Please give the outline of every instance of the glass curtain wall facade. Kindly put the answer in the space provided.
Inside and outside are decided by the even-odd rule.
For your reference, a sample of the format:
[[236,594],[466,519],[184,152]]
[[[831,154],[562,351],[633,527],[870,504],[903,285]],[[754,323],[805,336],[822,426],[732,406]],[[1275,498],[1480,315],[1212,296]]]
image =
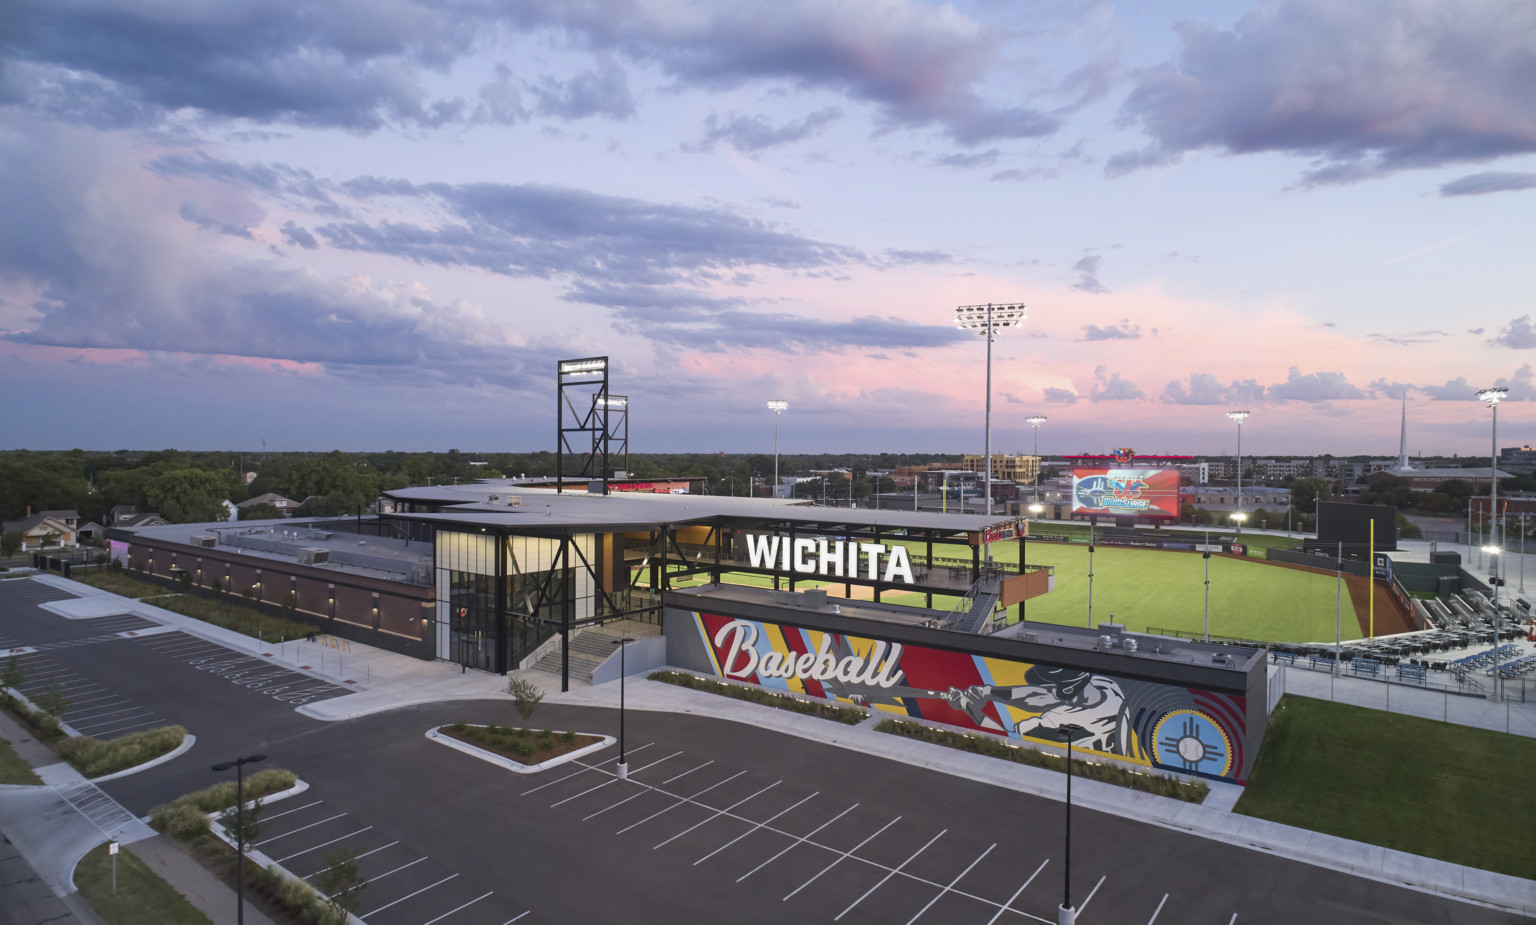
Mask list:
[[437,604],[436,649],[438,657],[472,668],[500,673],[514,669],[565,624],[572,624],[594,617],[596,589],[592,570],[593,536],[589,534],[553,538],[439,530],[436,535],[435,551]]

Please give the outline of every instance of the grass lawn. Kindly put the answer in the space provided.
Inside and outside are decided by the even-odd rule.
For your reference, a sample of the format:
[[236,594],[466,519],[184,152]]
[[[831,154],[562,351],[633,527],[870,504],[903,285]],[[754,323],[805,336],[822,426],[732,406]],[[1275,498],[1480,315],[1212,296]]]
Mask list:
[[114,895],[112,883],[112,860],[104,843],[91,851],[82,859],[75,871],[75,884],[94,910],[111,925],[212,925],[211,921],[164,881],[127,848],[120,848],[117,858],[117,889]]
[[1531,820],[1536,819],[1536,790],[1528,786],[1530,768],[1536,765],[1536,739],[1288,695],[1274,713],[1250,781],[1236,807],[1237,812],[1433,858],[1524,878],[1536,878],[1536,839],[1531,836]]
[[138,599],[172,593],[161,587],[137,579],[118,571],[110,570],[104,567],[73,569],[70,578],[75,580],[121,596]]
[[252,608],[186,595],[180,595],[156,600],[154,605],[256,638],[274,642],[283,639],[295,639],[317,630],[312,625],[265,615]]
[[39,785],[44,783],[19,756],[7,740],[0,739],[0,784]]

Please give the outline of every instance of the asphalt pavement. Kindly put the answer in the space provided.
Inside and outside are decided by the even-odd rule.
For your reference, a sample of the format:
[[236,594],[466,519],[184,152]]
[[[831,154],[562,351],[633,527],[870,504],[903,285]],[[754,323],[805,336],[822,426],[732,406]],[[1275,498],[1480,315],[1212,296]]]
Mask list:
[[[1525,917],[1141,821],[1161,811],[1160,798],[1134,794],[1114,813],[1078,806],[1072,812],[1071,878],[1066,878],[1065,805],[1055,796],[950,773],[978,757],[957,755],[923,766],[849,748],[864,731],[743,703],[745,722],[674,711],[629,710],[624,744],[631,773],[625,782],[614,776],[619,747],[533,775],[516,774],[428,740],[427,730],[452,721],[516,723],[506,698],[419,704],[327,723],[305,714],[342,716],[387,705],[381,685],[360,693],[260,651],[173,629],[123,637],[63,618],[31,601],[0,596],[0,632],[20,643],[90,640],[45,651],[63,669],[189,729],[199,740],[187,755],[99,788],[132,815],[217,779],[208,766],[241,754],[265,753],[269,765],[296,770],[309,789],[267,807],[258,852],[300,877],[315,877],[341,847],[357,851],[367,881],[359,917],[369,925],[605,921],[1053,922],[1065,888],[1086,923],[1261,922],[1506,923]],[[618,712],[604,706],[549,703],[535,715],[534,726],[617,735]],[[440,671],[445,691],[462,698],[470,682]],[[705,710],[712,695],[667,688]],[[631,694],[664,685],[631,679]],[[1078,782],[1091,806],[1097,786]],[[425,689],[413,680],[408,697],[419,700]]]

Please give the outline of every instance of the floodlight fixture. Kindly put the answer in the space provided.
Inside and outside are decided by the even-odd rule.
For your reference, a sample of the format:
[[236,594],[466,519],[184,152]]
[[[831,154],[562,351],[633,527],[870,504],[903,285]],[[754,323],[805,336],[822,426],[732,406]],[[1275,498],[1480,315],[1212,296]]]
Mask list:
[[776,413],[781,413],[787,410],[788,406],[787,401],[779,400],[769,400],[767,404],[768,409]]
[[1491,545],[1485,545],[1481,547],[1482,551],[1490,555],[1499,555],[1502,551],[1501,546],[1489,544]]
[[1478,390],[1477,395],[1478,399],[1485,402],[1491,406],[1495,405],[1500,401],[1507,397],[1509,390],[1506,388],[1497,387]]
[[1226,413],[1229,418],[1241,425],[1246,418],[1251,415],[1251,412],[1246,410],[1239,410],[1237,411],[1230,411]]
[[1245,513],[1241,512],[1235,512],[1229,515],[1229,519],[1239,523],[1245,522],[1249,516]]
[[627,407],[628,401],[627,396],[613,395],[603,397],[599,397],[596,401],[597,406],[618,407]]
[[1043,512],[1044,506],[1037,502],[1029,505],[1028,510],[1033,514],[1038,515]]
[[558,368],[559,373],[563,375],[578,375],[599,374],[606,371],[608,364],[607,357],[560,361]]

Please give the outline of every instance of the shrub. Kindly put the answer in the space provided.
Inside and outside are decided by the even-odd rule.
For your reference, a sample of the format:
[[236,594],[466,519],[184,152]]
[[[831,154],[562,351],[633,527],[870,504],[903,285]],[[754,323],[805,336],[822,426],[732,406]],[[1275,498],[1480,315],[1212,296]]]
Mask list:
[[210,584],[210,588],[214,594],[220,594],[223,590],[222,579],[215,577]]
[[522,741],[515,744],[513,749],[518,756],[524,758],[531,757],[535,751],[533,744],[526,741]]
[[568,730],[560,734],[561,741],[568,744],[576,741],[576,732]]
[[152,826],[160,831],[179,839],[188,840],[209,832],[210,824],[207,814],[189,803],[178,802],[157,808],[151,819]]
[[[183,795],[169,804],[156,807],[151,810],[151,817],[157,818],[177,806],[189,807],[202,814],[216,813],[234,805],[236,798],[236,780],[225,780],[202,790]],[[247,777],[244,783],[244,797],[247,801],[257,799],[292,787],[298,779],[293,772],[283,769],[271,768],[260,771]]]
[[181,745],[185,737],[185,728],[173,725],[142,731],[110,740],[100,740],[89,737],[69,738],[58,744],[57,749],[61,756],[86,777],[97,777],[139,765],[172,751]]
[[56,682],[45,687],[41,692],[31,699],[39,710],[55,719],[55,724],[69,708],[70,704],[62,689]]
[[807,700],[754,687],[701,678],[680,671],[658,671],[648,675],[648,679],[663,682],[781,709],[853,725],[862,721],[870,715],[864,710],[829,702]]
[[522,718],[525,728],[538,708],[544,696],[544,692],[532,682],[519,678],[509,678],[506,691],[513,696],[514,708]]

